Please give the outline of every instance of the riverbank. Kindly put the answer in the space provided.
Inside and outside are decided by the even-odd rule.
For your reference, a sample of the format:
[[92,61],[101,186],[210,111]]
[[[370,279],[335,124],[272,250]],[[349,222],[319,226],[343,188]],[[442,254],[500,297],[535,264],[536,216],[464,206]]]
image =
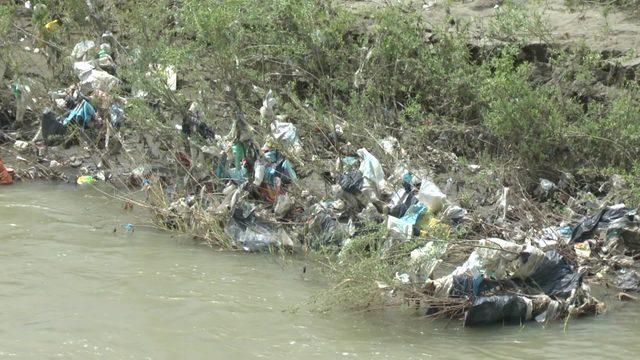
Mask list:
[[[542,327],[532,323],[521,327],[464,328],[456,321],[432,321],[403,309],[371,312],[343,312],[338,309],[322,315],[306,305],[310,297],[328,287],[315,263],[261,254],[248,255],[203,249],[188,238],[176,237],[174,233],[147,228],[148,214],[137,209],[135,214],[121,211],[121,202],[109,199],[89,188],[75,189],[72,185],[28,182],[0,188],[0,227],[3,231],[0,270],[8,280],[0,282],[0,291],[7,296],[0,319],[6,332],[0,339],[0,352],[5,356],[24,358],[57,356],[71,359],[174,358],[196,358],[204,356],[229,359],[265,358],[296,359],[311,354],[316,359],[357,358],[387,359],[432,358],[540,358],[540,345],[544,344],[546,357],[569,353],[586,358],[600,357],[629,358],[639,350],[635,336],[640,308],[638,303],[610,303],[613,307],[603,316],[572,321],[566,330],[561,322]],[[122,225],[131,222],[137,226],[133,234],[120,231]],[[596,346],[584,347],[584,338],[597,338]]]
[[[532,320],[558,301],[556,318],[602,312],[603,306],[584,283],[620,284],[621,274],[636,274],[637,156],[638,75],[635,54],[570,46],[544,27],[544,15],[524,17],[527,8],[511,1],[494,8],[481,42],[457,15],[434,22],[421,10],[401,5],[351,12],[340,6],[284,1],[254,5],[244,1],[209,9],[195,3],[175,4],[170,14],[163,5],[104,4],[104,8],[66,7],[48,10],[47,17],[63,17],[60,33],[46,35],[31,23],[32,9],[9,9],[20,14],[8,28],[24,30],[4,45],[3,59],[10,59],[5,83],[15,85],[2,98],[3,157],[23,179],[45,178],[84,183],[109,182],[124,206],[148,207],[160,226],[189,233],[212,246],[251,251],[296,249],[315,257],[321,254],[335,286],[325,299],[317,299],[322,309],[344,303],[353,308],[375,308],[406,301],[440,315],[466,319],[478,299],[501,295],[517,280],[515,301],[525,311],[492,320]],[[558,293],[517,283],[535,278],[538,268],[525,262],[531,257],[554,265],[567,275],[568,286]],[[622,203],[612,216],[575,236],[585,218]],[[29,34],[50,37],[57,42],[35,52]],[[464,275],[472,288],[455,293],[450,280]],[[16,100],[26,106],[24,121],[18,125],[14,108]],[[44,55],[59,47],[61,57],[49,67]],[[457,14],[458,7],[433,6],[441,14]],[[129,192],[144,192],[145,201],[130,200]],[[629,222],[615,228],[608,223],[621,219]],[[145,26],[123,27],[136,19]],[[26,71],[24,61],[38,69]],[[47,106],[54,111],[40,115]]]

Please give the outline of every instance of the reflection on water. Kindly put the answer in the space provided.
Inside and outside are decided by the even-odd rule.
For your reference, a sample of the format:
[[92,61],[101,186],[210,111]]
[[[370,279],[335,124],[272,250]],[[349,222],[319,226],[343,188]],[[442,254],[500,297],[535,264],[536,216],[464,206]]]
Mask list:
[[[599,317],[570,322],[566,332],[560,323],[545,328],[532,324],[522,327],[504,327],[465,329],[454,323],[429,322],[408,311],[392,311],[368,314],[315,314],[302,307],[299,311],[289,311],[302,304],[323,286],[301,275],[302,264],[267,255],[232,254],[214,251],[144,226],[145,213],[139,210],[129,213],[122,211],[120,203],[107,200],[90,189],[36,184],[21,184],[0,188],[0,357],[30,358],[121,359],[163,359],[200,358],[241,359],[362,358],[367,359],[476,358],[499,359],[636,358],[640,354],[638,304],[610,304],[609,314]],[[126,233],[121,226],[127,223],[135,224],[134,233]]]

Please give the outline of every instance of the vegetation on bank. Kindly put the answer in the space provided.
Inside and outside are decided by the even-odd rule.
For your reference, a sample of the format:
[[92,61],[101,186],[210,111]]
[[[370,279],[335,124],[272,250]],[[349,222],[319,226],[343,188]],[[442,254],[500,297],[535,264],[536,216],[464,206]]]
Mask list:
[[[433,25],[411,7],[391,5],[372,11],[365,19],[346,10],[338,2],[298,0],[150,0],[101,2],[105,8],[88,8],[83,0],[65,1],[31,1],[47,4],[75,39],[98,36],[110,29],[120,43],[118,76],[124,80],[123,92],[143,88],[161,103],[132,100],[127,110],[131,129],[170,135],[175,131],[168,123],[187,111],[190,100],[204,103],[208,122],[214,129],[228,129],[230,115],[222,115],[229,109],[242,111],[251,124],[260,124],[258,111],[269,88],[279,97],[279,113],[287,115],[296,124],[303,139],[317,139],[318,129],[333,130],[337,124],[345,124],[343,142],[306,150],[305,159],[310,166],[319,158],[347,155],[341,146],[349,143],[376,150],[377,140],[394,135],[409,154],[403,160],[415,167],[430,166],[426,158],[434,143],[466,160],[508,165],[526,180],[537,181],[539,174],[596,170],[624,174],[632,185],[637,183],[640,149],[640,74],[628,75],[619,63],[625,58],[610,59],[587,48],[561,48],[554,46],[541,15],[529,16],[517,0],[506,0],[489,24],[483,45],[475,44],[463,19]],[[408,253],[425,244],[427,239],[392,245],[380,241],[386,238],[385,230],[375,228],[352,240],[342,259],[331,258],[327,266],[336,278],[337,289],[356,307],[375,305],[381,289],[394,283],[396,272],[406,269]],[[160,80],[147,77],[148,64],[174,65],[182,80],[179,92],[172,93],[157,84]],[[0,5],[0,40],[11,31],[16,8],[9,4]],[[429,238],[454,242],[463,235],[436,232]],[[61,87],[68,85],[72,75],[68,69],[57,74]],[[544,55],[533,57],[528,50],[534,41]],[[58,37],[61,47],[69,54],[73,45]],[[9,59],[10,52],[7,46],[0,49],[0,58]],[[640,189],[633,189],[634,202],[627,205],[638,205]],[[16,73],[20,65],[10,63]],[[346,299],[334,297],[336,303]]]
[[[637,80],[620,79],[614,84],[607,84],[602,74],[615,62],[587,49],[550,49],[549,59],[551,76],[541,77],[538,73],[549,70],[520,51],[527,41],[552,41],[544,31],[542,17],[522,17],[524,9],[517,1],[506,1],[490,23],[486,41],[496,45],[470,51],[470,37],[464,25],[430,24],[418,13],[400,5],[373,10],[368,19],[355,16],[334,2],[290,0],[252,1],[156,1],[144,0],[123,2],[103,1],[103,9],[87,9],[83,1],[35,1],[49,4],[52,14],[61,15],[76,36],[90,32],[114,31],[123,45],[139,59],[119,69],[132,87],[145,78],[148,63],[173,64],[187,83],[171,105],[182,106],[196,94],[208,102],[229,100],[224,97],[225,86],[233,86],[246,109],[258,109],[265,91],[271,89],[282,97],[282,112],[292,117],[304,127],[337,118],[345,120],[351,129],[368,128],[376,139],[391,134],[403,140],[409,137],[406,132],[428,135],[434,126],[471,126],[492,136],[496,141],[485,149],[497,157],[516,158],[529,167],[550,167],[574,169],[586,166],[611,166],[630,171],[638,155],[640,96]],[[10,5],[2,5],[0,29],[5,33],[10,27]],[[419,143],[412,143],[411,150],[417,154],[424,150]],[[246,111],[247,116],[257,116],[257,111]],[[419,140],[428,145],[428,137]],[[221,121],[213,116],[208,121]],[[296,105],[304,106],[304,113]]]

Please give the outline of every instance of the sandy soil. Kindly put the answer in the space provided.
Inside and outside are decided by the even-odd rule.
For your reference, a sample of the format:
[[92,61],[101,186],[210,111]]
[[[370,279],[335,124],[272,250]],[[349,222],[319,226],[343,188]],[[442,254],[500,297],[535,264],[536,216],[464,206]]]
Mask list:
[[[633,16],[620,11],[612,11],[605,17],[603,9],[596,7],[584,7],[572,10],[565,6],[564,0],[546,0],[542,2],[522,0],[533,10],[542,10],[551,28],[553,40],[560,44],[575,43],[583,43],[591,48],[596,50],[626,53],[630,51],[635,53],[634,57],[640,56],[640,16]],[[481,37],[482,27],[495,13],[495,7],[501,4],[503,0],[456,0],[451,6],[451,14],[455,19],[472,21],[475,33]],[[423,12],[427,18],[436,22],[443,19],[446,15],[445,6],[446,0],[405,0],[407,4]],[[347,6],[357,12],[365,11],[373,7],[382,7],[399,0],[371,0],[367,1],[349,1]]]

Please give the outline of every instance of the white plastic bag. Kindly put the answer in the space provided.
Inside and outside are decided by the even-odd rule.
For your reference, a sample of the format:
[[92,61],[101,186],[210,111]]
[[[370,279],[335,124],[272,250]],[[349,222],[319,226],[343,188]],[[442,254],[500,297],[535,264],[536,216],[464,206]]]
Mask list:
[[72,59],[74,62],[79,61],[86,61],[88,56],[88,52],[92,49],[96,47],[95,41],[89,40],[84,40],[79,42],[75,45],[71,54]]
[[263,104],[261,108],[260,109],[260,114],[262,119],[273,119],[275,116],[273,111],[273,107],[276,105],[276,101],[274,97],[273,96],[272,90],[269,90],[263,102]]
[[75,75],[80,79],[82,79],[86,74],[95,69],[96,69],[97,65],[94,61],[78,61],[73,64],[73,70]]
[[81,61],[74,63],[73,68],[75,74],[80,81],[81,90],[83,93],[87,93],[98,90],[109,93],[112,88],[119,84],[120,80],[119,79],[104,71],[97,69],[97,61]]
[[282,122],[275,120],[271,125],[272,134],[275,140],[283,142],[290,146],[294,153],[298,153],[302,148],[302,146],[297,133],[297,129],[294,124],[286,122]]
[[290,213],[294,206],[294,201],[287,195],[280,195],[277,199],[274,210],[276,217],[280,219],[286,217]]
[[167,84],[168,88],[172,91],[176,91],[177,89],[177,73],[174,66],[166,66],[164,70],[165,75],[167,79]]
[[420,191],[417,196],[419,201],[427,205],[430,211],[434,213],[439,212],[442,208],[446,199],[446,195],[442,193],[438,186],[429,180],[423,179],[421,186]]
[[260,162],[256,162],[254,169],[254,185],[259,186],[262,184],[265,175],[266,169],[265,165],[264,164]]
[[401,219],[389,215],[387,219],[387,229],[391,232],[397,235],[401,238],[405,240],[410,239],[413,233],[413,225]]
[[359,170],[363,174],[364,178],[365,187],[372,188],[377,192],[385,187],[385,175],[381,165],[377,159],[364,148],[360,148],[357,152],[361,159],[361,164]]
[[108,93],[117,85],[119,84],[119,79],[102,70],[92,70],[84,76],[80,84],[82,92],[88,93],[92,91],[99,90]]
[[390,136],[382,140],[379,140],[378,143],[382,148],[384,152],[390,155],[393,155],[399,143],[397,139],[391,136]]

